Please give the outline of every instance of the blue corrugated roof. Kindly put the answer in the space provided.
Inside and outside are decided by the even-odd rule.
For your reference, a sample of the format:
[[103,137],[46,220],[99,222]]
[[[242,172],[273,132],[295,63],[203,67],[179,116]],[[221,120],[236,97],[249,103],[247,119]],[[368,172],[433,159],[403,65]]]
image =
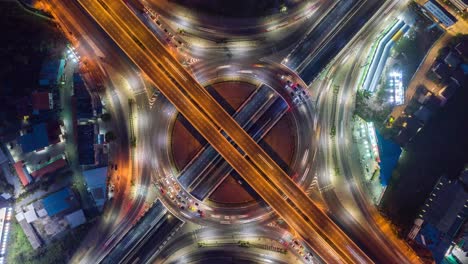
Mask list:
[[21,146],[24,153],[27,153],[36,150],[41,149],[49,145],[49,142],[47,132],[47,127],[46,123],[39,123],[41,124],[34,125],[32,129],[32,132],[21,136],[19,139],[19,142]]
[[451,240],[445,237],[443,233],[442,233],[435,227],[431,224],[427,223],[424,223],[416,239],[417,242],[423,245],[425,244],[428,249],[432,252],[434,259],[436,263],[440,263],[444,257],[446,252],[450,246]]
[[48,60],[44,62],[41,68],[39,79],[39,85],[42,86],[56,85],[57,84],[59,79],[63,72],[65,61],[62,59],[58,59],[56,60]]
[[75,202],[75,198],[73,194],[69,188],[65,188],[61,190],[52,194],[51,194],[42,200],[44,205],[44,207],[50,217],[71,208]]

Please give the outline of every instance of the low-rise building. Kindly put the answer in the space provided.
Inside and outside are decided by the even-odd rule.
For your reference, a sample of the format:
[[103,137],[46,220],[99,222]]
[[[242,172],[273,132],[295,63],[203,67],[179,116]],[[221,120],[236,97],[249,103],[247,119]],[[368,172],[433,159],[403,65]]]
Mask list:
[[78,156],[80,166],[81,165],[95,165],[95,154],[94,149],[95,139],[95,124],[81,124],[77,126]]
[[53,193],[42,199],[42,202],[46,211],[49,216],[54,216],[63,213],[71,211],[79,207],[79,202],[77,198],[72,191],[68,188],[64,188],[59,191]]
[[445,104],[447,100],[451,98],[455,93],[458,87],[458,85],[454,82],[452,81],[442,89],[440,90],[439,95],[443,100],[443,104]]
[[38,248],[42,245],[42,241],[41,240],[37,234],[36,231],[32,225],[27,222],[25,218],[23,213],[16,214],[16,219],[20,225],[27,238],[31,245],[33,249],[37,249]]
[[457,52],[462,58],[467,59],[468,59],[468,41],[463,41],[459,43],[455,46],[456,53]]
[[39,123],[41,124],[34,125],[31,130],[26,132],[26,133],[19,137],[19,143],[22,149],[23,153],[28,153],[34,151],[40,150],[50,145],[49,143],[49,139],[47,133],[47,124],[45,123]]
[[32,178],[31,177],[25,168],[23,162],[21,161],[19,161],[15,163],[13,165],[20,181],[23,186],[26,186],[32,182]]
[[428,91],[426,87],[422,85],[419,85],[416,89],[415,93],[413,96],[413,97],[417,102],[421,104],[425,104],[428,101],[432,94],[430,91]]
[[461,67],[454,72],[450,79],[458,86],[461,87],[465,84],[468,83],[468,65],[462,64]]
[[454,68],[458,67],[458,65],[462,62],[459,56],[454,52],[450,51],[444,59],[444,61],[450,68]]
[[414,115],[418,120],[424,124],[429,120],[432,115],[432,113],[427,107],[423,106],[421,106],[414,114]]
[[39,75],[39,85],[47,87],[51,86],[55,86],[59,84],[59,81],[63,73],[65,64],[65,60],[61,59],[47,59],[42,65]]
[[460,180],[451,180],[446,177],[441,177],[436,184],[423,205],[412,229],[407,237],[428,248],[432,253],[436,263],[441,263],[444,258],[449,256],[455,245],[453,241],[459,232],[468,215],[468,198],[467,185]]
[[87,189],[91,194],[98,210],[102,210],[106,200],[107,195],[106,186],[107,179],[108,167],[99,168],[83,171],[83,175],[87,186]]
[[92,99],[86,87],[84,82],[79,74],[75,73],[73,76],[73,81],[74,97],[73,97],[76,109],[76,117],[78,121],[91,119],[94,115],[93,107],[92,103]]
[[65,216],[66,221],[68,222],[71,228],[75,228],[85,223],[86,222],[86,218],[82,209],[80,209],[76,211]]
[[44,164],[46,165],[30,173],[33,178],[37,179],[42,177],[50,173],[52,173],[60,169],[64,168],[68,165],[66,160],[64,158],[60,158],[50,163]]
[[426,108],[427,107],[432,111],[439,109],[442,105],[442,102],[440,98],[432,94],[425,104]]
[[432,16],[446,27],[450,27],[451,26],[457,22],[457,19],[438,3],[434,0],[429,0],[424,4],[424,8],[428,11],[429,11]]
[[450,71],[449,66],[442,62],[436,62],[432,68],[432,70],[436,75],[438,78],[443,80],[447,79],[450,75]]
[[28,222],[26,223],[31,223],[37,220],[38,219],[38,215],[37,215],[35,210],[33,206],[33,204],[31,204],[27,206],[27,208],[26,212],[23,212],[25,220]]
[[52,93],[46,92],[35,92],[31,94],[32,100],[33,113],[38,115],[40,111],[50,110],[53,109],[54,105],[53,97]]

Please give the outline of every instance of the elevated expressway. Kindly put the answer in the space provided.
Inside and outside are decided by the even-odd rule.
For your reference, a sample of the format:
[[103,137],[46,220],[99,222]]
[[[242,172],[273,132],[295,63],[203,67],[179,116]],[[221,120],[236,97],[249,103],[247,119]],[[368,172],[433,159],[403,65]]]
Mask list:
[[[111,3],[95,0],[79,0],[80,4],[113,39],[129,57],[158,86],[161,91],[223,157],[258,193],[319,255],[325,261],[331,263],[368,263],[372,262],[351,239],[346,236],[307,196],[271,159],[196,81],[182,66],[178,64],[159,42],[129,10],[121,1],[115,1]],[[241,154],[234,145],[229,142],[228,137],[235,143],[247,157]]]

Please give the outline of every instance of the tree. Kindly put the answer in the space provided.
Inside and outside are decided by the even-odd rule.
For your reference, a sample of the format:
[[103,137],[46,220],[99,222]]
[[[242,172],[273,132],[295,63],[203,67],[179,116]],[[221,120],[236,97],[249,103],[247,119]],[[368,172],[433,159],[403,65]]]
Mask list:
[[106,142],[110,142],[116,139],[116,138],[115,134],[111,131],[110,131],[105,134],[105,138]]
[[108,113],[104,113],[101,115],[101,119],[106,122],[110,121],[111,119],[111,115]]

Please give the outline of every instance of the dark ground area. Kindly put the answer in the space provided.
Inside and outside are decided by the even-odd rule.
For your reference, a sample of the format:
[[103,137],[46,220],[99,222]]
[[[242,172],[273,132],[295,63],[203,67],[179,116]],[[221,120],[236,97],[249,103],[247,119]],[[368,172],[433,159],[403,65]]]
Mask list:
[[24,11],[14,0],[10,2],[0,2],[0,9],[2,14],[0,17],[0,30],[1,34],[0,49],[0,59],[1,63],[0,72],[0,135],[6,129],[16,130],[17,125],[16,106],[21,104],[21,99],[26,96],[30,95],[32,91],[38,87],[38,78],[41,65],[46,55],[50,54],[50,50],[54,49],[59,43],[63,43],[63,39],[53,24]]
[[436,26],[434,26],[434,23],[421,13],[420,8],[418,8],[414,2],[408,7],[412,12],[415,22],[412,28],[408,32],[408,37],[402,37],[395,43],[393,55],[396,59],[397,65],[395,65],[403,71],[403,84],[406,88],[410,81],[427,52],[435,42],[442,35],[443,30]]
[[234,18],[239,17],[259,17],[268,15],[278,13],[283,5],[287,7],[291,5],[288,0],[222,0],[224,1],[216,0],[170,0],[170,1],[195,10],[208,13],[213,15],[230,17]]
[[395,224],[403,228],[404,233],[411,225],[420,207],[431,191],[439,176],[446,175],[450,178],[455,178],[459,176],[461,171],[468,162],[468,86],[465,82],[463,87],[459,87],[457,91],[444,107],[437,112],[403,152],[386,192],[382,200],[382,207]]

